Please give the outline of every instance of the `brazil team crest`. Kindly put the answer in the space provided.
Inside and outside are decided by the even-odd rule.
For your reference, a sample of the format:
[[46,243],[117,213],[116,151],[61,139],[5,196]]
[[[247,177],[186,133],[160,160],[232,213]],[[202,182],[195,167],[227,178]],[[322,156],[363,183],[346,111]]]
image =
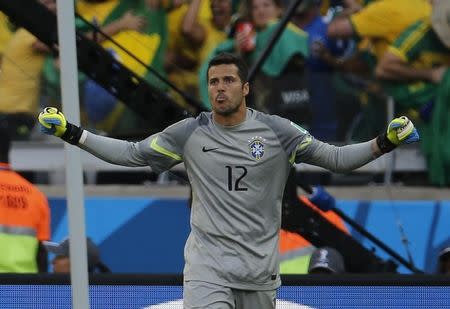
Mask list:
[[252,157],[256,160],[260,160],[263,156],[265,152],[265,144],[264,146],[265,139],[261,138],[263,137],[256,136],[254,137],[252,137],[251,140],[247,141],[249,142],[249,150]]

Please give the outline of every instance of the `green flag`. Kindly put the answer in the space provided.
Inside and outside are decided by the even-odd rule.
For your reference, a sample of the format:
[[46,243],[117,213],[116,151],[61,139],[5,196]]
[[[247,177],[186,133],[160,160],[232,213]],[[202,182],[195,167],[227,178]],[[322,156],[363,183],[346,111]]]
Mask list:
[[444,186],[450,185],[450,175],[448,172],[450,169],[450,121],[450,106],[448,103],[450,99],[450,70],[447,71],[437,90],[433,109],[431,122],[424,125],[419,129],[421,136],[421,146],[427,161],[430,182],[435,185]]
[[[121,0],[111,11],[102,23],[98,26],[102,27],[120,19],[126,12],[131,10],[134,14],[144,16],[149,21],[141,32],[136,32],[124,31],[115,35],[115,39],[118,43],[137,57],[142,62],[152,70],[149,70],[143,65],[134,60],[113,43],[107,42],[102,42],[103,48],[114,50],[120,62],[154,86],[164,91],[168,87],[152,72],[155,71],[165,77],[163,66],[164,62],[164,54],[167,48],[167,13],[165,9],[151,10],[146,5],[145,0],[132,1],[126,0]],[[59,70],[54,64],[54,60],[53,56],[48,56],[43,67],[43,78],[46,82],[47,89],[47,93],[52,96],[59,97],[60,82],[59,84]],[[77,17],[76,22],[77,31],[86,32],[93,31],[93,28]],[[85,78],[82,73],[79,78],[81,83]]]

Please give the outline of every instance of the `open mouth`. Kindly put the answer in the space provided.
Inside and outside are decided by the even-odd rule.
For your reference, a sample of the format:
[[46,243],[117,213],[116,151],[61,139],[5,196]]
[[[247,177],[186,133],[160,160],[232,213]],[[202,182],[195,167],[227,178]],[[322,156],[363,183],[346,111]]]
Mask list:
[[216,102],[221,103],[227,100],[227,97],[224,95],[223,95],[220,94],[216,96]]

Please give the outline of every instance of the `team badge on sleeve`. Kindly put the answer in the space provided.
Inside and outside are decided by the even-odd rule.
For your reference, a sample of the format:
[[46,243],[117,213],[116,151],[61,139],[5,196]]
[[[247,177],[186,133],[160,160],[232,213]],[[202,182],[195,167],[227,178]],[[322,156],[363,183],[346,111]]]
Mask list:
[[256,136],[254,137],[252,137],[250,141],[249,139],[249,150],[251,155],[254,159],[258,161],[259,160],[262,158],[265,152],[265,144],[264,146],[265,139],[261,138],[263,137]]

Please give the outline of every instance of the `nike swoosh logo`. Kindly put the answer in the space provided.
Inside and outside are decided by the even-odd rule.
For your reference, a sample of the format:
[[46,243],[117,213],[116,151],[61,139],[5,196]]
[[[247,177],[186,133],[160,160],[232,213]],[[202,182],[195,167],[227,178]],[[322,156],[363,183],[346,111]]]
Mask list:
[[216,148],[207,148],[204,146],[203,145],[202,151],[204,152],[208,152],[213,151],[219,149],[218,147]]

